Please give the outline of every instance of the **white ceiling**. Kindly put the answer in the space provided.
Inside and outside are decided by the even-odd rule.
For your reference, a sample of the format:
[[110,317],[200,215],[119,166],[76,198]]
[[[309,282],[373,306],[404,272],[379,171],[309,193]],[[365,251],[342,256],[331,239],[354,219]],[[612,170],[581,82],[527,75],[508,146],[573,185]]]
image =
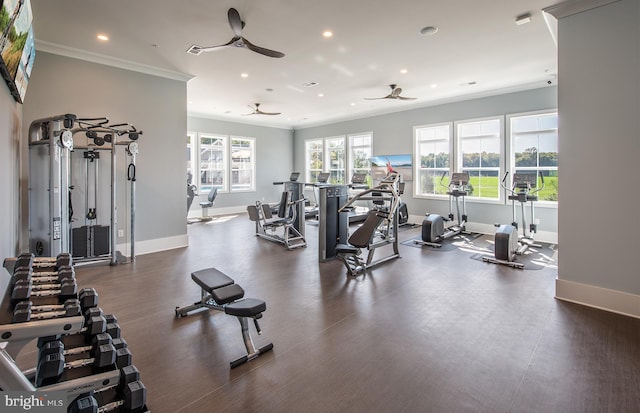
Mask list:
[[[188,114],[277,127],[296,128],[516,90],[546,86],[549,81],[555,83],[557,56],[555,43],[540,10],[559,1],[552,0],[195,0],[32,0],[36,48],[187,80]],[[271,58],[243,49],[229,47],[195,56],[185,53],[191,45],[209,46],[227,43],[234,35],[226,18],[229,7],[236,8],[246,25],[242,34],[255,45],[283,52],[285,58]],[[390,94],[389,84],[396,84],[403,89],[402,96],[417,97],[413,101],[363,99]],[[248,106],[258,102],[264,112],[282,112],[279,116],[243,115],[252,112]],[[515,17],[530,12],[532,22],[516,26]],[[438,32],[431,36],[420,35],[424,26],[438,26]],[[107,34],[110,39],[107,43],[96,40],[97,33]],[[331,39],[321,35],[327,28],[335,33]],[[304,86],[310,82],[318,82],[315,87]]]

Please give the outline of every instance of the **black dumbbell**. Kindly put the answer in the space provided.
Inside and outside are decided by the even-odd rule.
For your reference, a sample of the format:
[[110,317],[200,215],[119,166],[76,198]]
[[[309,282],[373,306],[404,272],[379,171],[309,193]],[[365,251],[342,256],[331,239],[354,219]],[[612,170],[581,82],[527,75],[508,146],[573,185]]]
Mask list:
[[28,300],[32,297],[57,297],[62,302],[67,299],[72,298],[77,298],[77,293],[78,291],[76,282],[66,281],[60,284],[43,284],[38,286],[30,283],[17,282],[11,293],[11,301],[13,305],[20,301]]
[[65,265],[72,265],[72,258],[71,254],[67,253],[61,253],[54,257],[35,257],[34,254],[28,253],[24,253],[17,256],[17,261],[22,265],[41,267],[55,266],[58,267]]
[[64,354],[61,352],[47,355],[39,361],[36,371],[36,386],[39,387],[50,384],[57,383],[60,379],[65,370],[88,366],[92,366],[95,371],[114,366],[116,361],[116,348],[111,344],[105,344],[97,347],[91,353],[91,358],[77,360],[66,362]]
[[22,269],[14,272],[10,281],[10,286],[13,286],[17,283],[23,281],[23,282],[42,283],[60,283],[66,280],[75,280],[75,273],[73,269],[65,267],[53,275],[40,275],[40,273]]
[[78,293],[78,298],[80,301],[82,308],[86,310],[87,309],[97,307],[98,303],[98,294],[95,289],[91,288],[82,288]]
[[106,333],[102,333],[94,336],[92,340],[91,345],[75,347],[66,349],[61,339],[51,341],[47,342],[39,348],[39,353],[38,360],[44,359],[47,355],[61,353],[65,356],[81,354],[85,352],[89,352],[103,345],[109,344],[113,344],[111,337]]
[[[98,308],[99,314],[95,314],[94,308],[93,308],[86,311],[84,325],[79,331],[72,335],[78,335],[82,334],[86,337],[85,341],[87,342],[95,336],[106,332],[106,326],[107,324],[106,320],[102,314],[102,310]],[[37,347],[41,348],[49,342],[60,340],[64,337],[59,333],[58,335],[54,335],[39,337],[37,341]]]
[[102,413],[112,411],[116,409],[121,413],[134,413],[143,412],[146,402],[146,388],[141,381],[137,380],[125,384],[124,389],[120,392],[122,399],[108,403],[100,407],[93,392],[76,398],[68,408],[68,413]]
[[68,299],[64,304],[47,306],[34,306],[32,301],[23,301],[16,304],[14,310],[12,322],[14,323],[27,322],[33,319],[49,319],[61,317],[72,317],[81,315],[81,310],[80,301],[76,299]]

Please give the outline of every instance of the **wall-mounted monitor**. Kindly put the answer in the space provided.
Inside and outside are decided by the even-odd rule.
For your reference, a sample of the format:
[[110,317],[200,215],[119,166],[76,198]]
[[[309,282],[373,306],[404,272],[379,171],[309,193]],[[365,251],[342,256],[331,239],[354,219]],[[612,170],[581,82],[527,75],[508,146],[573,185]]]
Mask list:
[[372,176],[375,181],[379,181],[393,171],[394,171],[402,175],[403,181],[409,181],[413,180],[412,157],[411,153],[406,155],[382,155],[371,157],[371,164]]
[[34,35],[32,25],[33,18],[30,0],[0,0],[0,73],[6,81],[11,93],[18,102],[23,103],[35,56]]

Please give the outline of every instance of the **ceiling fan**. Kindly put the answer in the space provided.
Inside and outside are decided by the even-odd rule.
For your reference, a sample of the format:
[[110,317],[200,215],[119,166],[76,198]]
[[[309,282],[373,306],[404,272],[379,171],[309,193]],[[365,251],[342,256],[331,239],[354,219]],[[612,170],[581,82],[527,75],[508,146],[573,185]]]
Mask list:
[[404,97],[399,95],[402,93],[402,89],[395,84],[390,84],[392,85],[389,85],[391,89],[391,93],[388,95],[383,97],[377,98],[364,98],[367,100],[389,99],[410,100],[414,100],[418,98],[410,97]]
[[236,9],[230,8],[228,11],[228,20],[231,28],[235,35],[230,41],[224,44],[215,46],[204,47],[194,44],[187,49],[187,53],[195,55],[220,48],[231,46],[248,49],[263,55],[270,57],[279,58],[284,57],[284,53],[268,49],[254,45],[242,36],[242,30],[245,25]]
[[255,103],[254,106],[248,105],[253,111],[252,113],[244,114],[244,116],[255,115],[279,115],[282,113],[278,112],[265,112],[259,109],[260,105],[260,103]]

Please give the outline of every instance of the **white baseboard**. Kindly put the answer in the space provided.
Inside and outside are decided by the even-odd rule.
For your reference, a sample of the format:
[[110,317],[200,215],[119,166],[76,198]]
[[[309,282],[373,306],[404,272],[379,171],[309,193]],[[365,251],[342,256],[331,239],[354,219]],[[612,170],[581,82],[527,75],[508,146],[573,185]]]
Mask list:
[[[141,241],[137,241],[135,244],[135,256],[173,249],[177,248],[186,247],[188,246],[188,234],[156,239]],[[125,257],[130,257],[131,253],[129,243],[124,243],[120,244],[117,244],[117,250],[121,252]]]
[[556,279],[556,289],[555,298],[561,300],[575,303],[636,318],[640,318],[640,295],[637,295],[590,285],[575,282],[561,279]]
[[[221,207],[209,208],[208,213],[211,216],[216,216],[227,215],[232,214],[245,213],[247,209],[247,205],[242,205],[238,206],[226,207]],[[201,209],[192,209],[188,215],[188,219],[196,219],[202,216],[202,213]]]

